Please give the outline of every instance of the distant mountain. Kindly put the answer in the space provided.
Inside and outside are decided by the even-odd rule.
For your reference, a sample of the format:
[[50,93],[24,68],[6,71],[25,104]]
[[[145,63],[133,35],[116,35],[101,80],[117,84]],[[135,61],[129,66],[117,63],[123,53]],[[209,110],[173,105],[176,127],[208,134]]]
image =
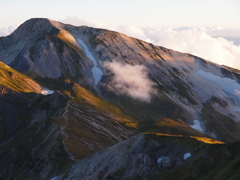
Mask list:
[[[239,177],[238,161],[231,156],[239,157],[237,150],[240,137],[239,115],[240,111],[240,75],[238,70],[222,66],[193,55],[172,50],[136,39],[117,32],[83,26],[77,27],[46,19],[29,19],[24,23],[9,36],[0,38],[0,99],[0,126],[2,134],[0,144],[0,155],[5,157],[1,162],[0,177],[7,179],[49,179],[53,177],[59,179],[174,179],[180,176],[184,179],[226,179]],[[224,176],[219,176],[212,173],[203,173],[205,166],[214,173],[225,168],[224,164],[228,167]],[[21,159],[21,153],[26,148],[25,160]],[[44,97],[44,92],[54,93]],[[236,175],[231,175],[231,169]],[[26,137],[18,140],[19,136]],[[217,155],[222,157],[217,160]],[[212,153],[215,148],[216,154]],[[11,115],[11,111],[16,112]]]

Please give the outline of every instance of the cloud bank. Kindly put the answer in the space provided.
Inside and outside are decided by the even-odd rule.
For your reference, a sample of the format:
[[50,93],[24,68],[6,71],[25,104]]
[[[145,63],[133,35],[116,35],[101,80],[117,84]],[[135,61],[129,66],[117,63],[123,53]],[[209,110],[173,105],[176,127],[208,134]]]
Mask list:
[[6,27],[0,25],[0,38],[2,36],[6,36],[12,33],[17,27],[16,25],[12,26]]
[[168,29],[164,29],[162,30],[145,30],[146,36],[155,44],[163,46],[171,49],[196,55],[205,59],[212,61],[221,65],[225,65],[240,69],[240,45],[236,45],[232,42],[220,37],[216,38],[211,37],[205,30],[199,29],[186,29],[182,30]]
[[217,27],[197,28],[186,27],[178,28],[152,28],[148,27],[143,28],[134,26],[124,25],[115,26],[111,25],[107,25],[93,20],[85,19],[80,19],[71,17],[67,17],[63,22],[68,22],[77,25],[84,25],[96,27],[109,29],[124,33],[129,36],[141,39],[148,42],[161,46],[175,50],[192,54],[222,65],[226,65],[231,67],[240,69],[240,44],[238,44],[240,41],[240,29],[222,28]]
[[112,91],[118,94],[126,94],[131,97],[145,102],[150,102],[151,100],[152,95],[156,93],[156,92],[153,87],[154,83],[148,78],[147,71],[146,67],[142,65],[135,65],[133,66],[128,64],[124,64],[114,61],[112,62],[105,62],[103,66],[109,70],[113,73],[113,77],[109,83],[108,84],[108,88]]

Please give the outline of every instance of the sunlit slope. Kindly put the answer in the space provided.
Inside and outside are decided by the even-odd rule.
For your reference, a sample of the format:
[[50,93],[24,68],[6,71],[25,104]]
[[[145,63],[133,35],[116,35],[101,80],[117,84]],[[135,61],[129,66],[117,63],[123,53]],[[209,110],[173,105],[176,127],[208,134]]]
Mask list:
[[1,62],[0,63],[0,84],[8,87],[13,90],[17,92],[33,92],[40,93],[41,91],[41,87],[35,82],[31,79],[13,69]]
[[64,143],[69,153],[69,157],[74,160],[82,159],[102,149],[113,145],[128,138],[137,133],[137,129],[130,127],[124,125],[125,122],[134,122],[135,120],[120,108],[116,104],[110,103],[97,95],[91,92],[86,89],[75,83],[69,88],[61,92],[69,96],[69,100],[64,113],[60,116],[55,118],[54,121],[60,126],[63,131],[65,135]]
[[122,107],[117,105],[117,103],[113,102],[112,103],[95,94],[94,94],[82,87],[77,84],[74,84],[71,91],[70,90],[71,98],[72,96],[74,102],[81,104],[87,107],[92,108],[99,109],[99,111],[101,111],[109,113],[115,116],[115,119],[120,123],[126,127],[128,127],[136,130],[139,132],[152,132],[168,134],[177,135],[192,135],[206,137],[203,133],[199,132],[185,124],[182,120],[178,119],[177,121],[167,118],[161,118],[154,121],[141,122],[137,121],[133,118],[134,116],[132,112],[127,110]]
[[143,132],[147,134],[167,134],[168,136],[175,135],[190,137],[191,136],[202,138],[207,138],[207,136],[195,130],[184,124],[181,120],[175,121],[170,119],[164,118],[151,122],[138,122],[131,116],[131,112],[125,111],[113,102],[111,103],[75,83],[74,83],[71,88],[65,90],[61,93],[67,94],[70,99],[64,115],[55,119],[55,120],[64,130],[68,137],[66,138],[65,143],[71,154],[74,159],[81,159],[91,154],[100,150],[105,147],[108,147],[129,137],[140,132]]
[[146,132],[153,133],[159,133],[173,135],[192,135],[204,137],[207,136],[202,133],[193,129],[187,125],[182,121],[180,119],[177,121],[175,121],[171,119],[166,118],[162,118],[151,122],[143,123],[139,123],[139,127],[144,130],[145,129],[148,127],[150,129]]
[[128,111],[124,112],[124,110],[120,107],[118,107],[116,103],[112,103],[95,94],[95,95],[91,92],[89,91],[77,84],[74,84],[72,90],[72,94],[75,99],[76,100],[81,103],[86,103],[107,112],[109,112],[123,118],[118,120],[123,122],[128,120],[135,121],[134,119],[129,116],[127,116]]

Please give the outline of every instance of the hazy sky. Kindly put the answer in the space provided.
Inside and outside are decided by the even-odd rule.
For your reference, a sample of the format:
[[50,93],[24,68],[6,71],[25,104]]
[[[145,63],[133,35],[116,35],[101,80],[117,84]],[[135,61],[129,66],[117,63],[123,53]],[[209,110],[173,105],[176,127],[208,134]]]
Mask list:
[[28,19],[34,17],[44,17],[56,20],[64,19],[69,16],[72,17],[77,17],[81,19],[91,19],[99,21],[106,24],[115,24],[141,26],[175,27],[184,26],[212,26],[235,27],[240,27],[240,0],[40,0],[2,0],[0,7],[0,26],[7,26],[15,24],[19,24]]

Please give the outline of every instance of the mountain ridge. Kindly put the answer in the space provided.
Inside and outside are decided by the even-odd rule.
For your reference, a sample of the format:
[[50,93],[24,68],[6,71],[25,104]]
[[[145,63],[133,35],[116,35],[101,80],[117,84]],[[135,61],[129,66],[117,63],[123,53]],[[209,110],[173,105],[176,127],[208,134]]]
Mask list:
[[[227,164],[228,168],[223,178],[233,178],[238,176],[239,162],[232,156],[239,157],[238,146],[240,135],[239,112],[240,102],[238,93],[240,84],[240,74],[235,70],[227,68],[187,53],[183,53],[142,41],[117,32],[83,26],[78,27],[42,18],[35,18],[25,22],[9,36],[0,38],[0,81],[1,103],[8,106],[0,108],[0,126],[2,134],[0,138],[0,156],[5,157],[1,162],[0,177],[16,179],[29,179],[33,178],[42,179],[89,179],[93,178],[102,179],[127,179],[172,178],[180,175],[184,179],[194,178],[204,179],[203,174],[206,178],[219,179],[214,173],[224,169],[223,164]],[[43,88],[51,89],[55,93],[45,96],[40,94]],[[21,78],[25,78],[32,82],[29,89]],[[13,108],[18,114],[12,117],[8,115]],[[234,165],[236,176],[231,175],[230,170]],[[213,172],[209,174],[204,171],[206,165],[208,170]],[[24,156],[25,160],[20,157],[25,146]],[[6,139],[4,132],[10,132]],[[25,137],[20,140],[19,135]],[[216,155],[222,157],[217,160]],[[183,174],[185,170],[190,173]],[[18,74],[17,78],[12,73]],[[217,155],[213,154],[216,149]],[[13,172],[20,168],[15,174]]]
[[[54,84],[57,87],[65,86],[67,81],[74,82],[98,95],[108,100],[113,101],[133,112],[134,118],[140,121],[153,121],[159,118],[182,119],[186,124],[190,124],[195,119],[206,119],[209,115],[205,107],[208,100],[212,98],[217,100],[208,102],[209,103],[220,103],[220,105],[212,107],[217,111],[230,119],[234,117],[234,121],[240,121],[236,112],[231,108],[238,105],[230,99],[236,94],[233,94],[226,98],[224,90],[212,84],[197,74],[199,70],[206,72],[210,69],[215,76],[231,78],[236,80],[236,82],[240,82],[240,78],[239,74],[226,68],[186,53],[182,53],[144,42],[135,38],[131,38],[123,34],[108,30],[91,28],[84,26],[77,27],[45,19],[31,19],[22,25],[9,37],[14,38],[19,32],[31,33],[30,41],[24,40],[29,36],[24,36],[23,41],[23,48],[17,55],[13,54],[9,57],[3,56],[14,49],[9,45],[9,50],[3,49],[1,52],[0,59],[7,58],[2,62],[9,62],[10,66],[40,82],[44,82],[46,86]],[[120,91],[115,91],[116,86],[115,82],[116,72],[116,68],[132,69],[135,73],[135,67],[140,67],[138,74],[145,74],[142,78],[141,82],[146,82],[153,87],[143,93],[142,89],[145,85],[140,82],[135,85],[140,91],[138,92],[152,99],[150,103],[146,103],[140,98],[143,96],[135,96],[136,90],[131,86],[127,80],[119,80]],[[93,70],[94,68],[103,73],[101,80],[98,84],[93,83],[95,79]],[[229,109],[224,111],[222,107],[220,101],[224,101],[225,107]],[[216,134],[218,130],[206,132],[207,135]],[[222,137],[218,140],[225,140],[229,141],[229,138]],[[146,113],[141,113],[141,109],[145,109]],[[133,96],[127,92],[134,92]],[[84,45],[79,44],[80,39]],[[36,37],[32,34],[39,34]],[[19,36],[19,41],[23,38]],[[231,111],[231,116],[227,113]],[[133,81],[137,80],[137,76],[134,80]],[[202,88],[205,86],[209,88]]]

